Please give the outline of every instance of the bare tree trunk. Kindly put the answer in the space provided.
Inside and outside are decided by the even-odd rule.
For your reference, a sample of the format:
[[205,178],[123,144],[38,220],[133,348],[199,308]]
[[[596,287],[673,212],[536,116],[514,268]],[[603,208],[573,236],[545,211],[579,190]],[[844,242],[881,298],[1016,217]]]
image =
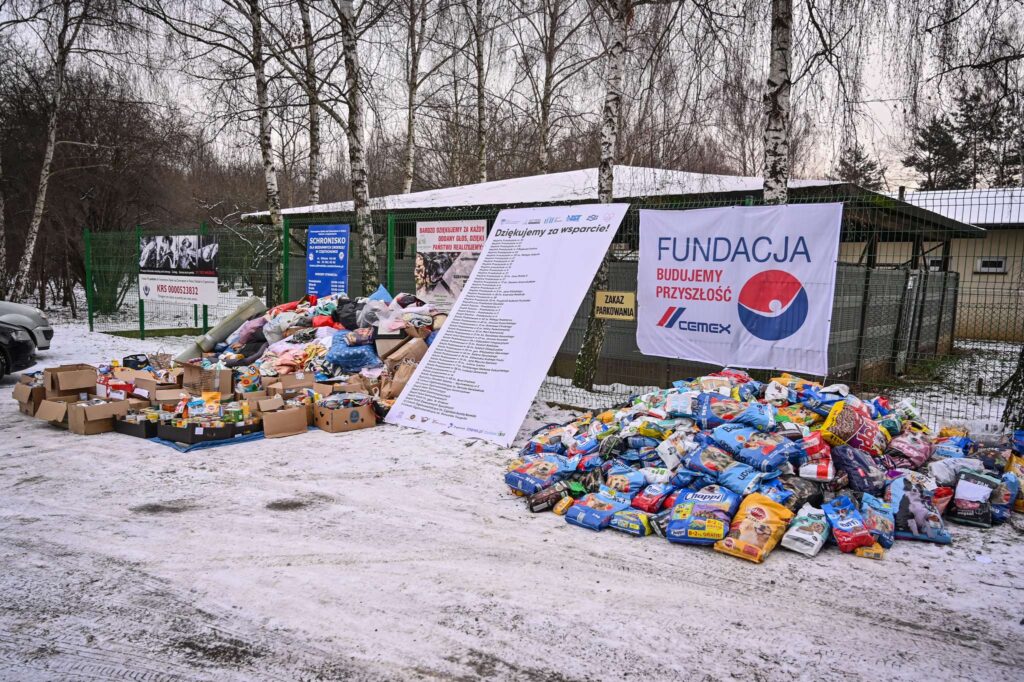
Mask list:
[[487,182],[488,177],[487,164],[487,156],[486,83],[486,70],[484,60],[484,44],[485,34],[483,25],[484,17],[484,0],[476,0],[476,6],[473,24],[476,78],[477,144],[478,182]]
[[766,118],[764,137],[764,200],[766,204],[785,204],[788,200],[790,127],[791,54],[792,44],[792,0],[772,0],[770,67],[764,99]]
[[346,73],[346,83],[349,118],[347,129],[352,193],[356,216],[356,228],[359,234],[363,267],[363,288],[366,295],[373,293],[379,286],[377,251],[371,213],[364,144],[365,115],[362,93],[360,66],[357,46],[358,34],[352,0],[343,0],[340,4],[339,20]]
[[[417,23],[425,20],[427,8],[412,1],[410,8],[408,30],[409,67],[406,75],[408,96],[406,118],[406,138],[403,159],[403,193],[411,193],[415,168],[415,142],[416,104],[420,73],[420,63],[423,41],[426,37],[419,31],[424,26]],[[417,7],[421,11],[418,17],[416,13]]]
[[1000,390],[1007,398],[1002,417],[1002,424],[1010,429],[1017,430],[1024,429],[1024,346],[1022,346],[1018,357],[1016,369]]
[[[606,78],[606,94],[602,115],[600,158],[598,173],[598,198],[601,203],[611,203],[614,197],[613,168],[616,159],[622,96],[622,77],[627,24],[632,0],[613,0],[609,7],[611,19]],[[588,390],[592,389],[603,345],[605,333],[604,321],[596,317],[592,305],[588,314],[587,326],[574,370],[573,386]],[[609,253],[606,253],[591,285],[588,295],[592,301],[595,291],[608,289]]]
[[47,136],[32,217],[26,236],[23,257],[18,266],[11,292],[11,298],[15,301],[24,301],[29,292],[31,267],[34,259],[37,239],[45,210],[47,192],[56,142],[56,136],[59,119],[59,111],[62,103],[65,57],[59,55],[55,76],[56,80],[51,104],[52,108],[47,121]]
[[[275,235],[275,247],[278,254],[283,253],[283,221],[280,205],[280,196],[273,150],[267,78],[265,72],[265,61],[261,15],[258,0],[249,0],[249,19],[252,31],[252,48],[251,56],[256,88],[256,101],[259,124],[259,144],[264,174],[264,180],[268,209]],[[277,257],[274,272],[276,302],[282,303],[285,289],[283,262]]]
[[545,46],[545,69],[542,95],[540,104],[539,128],[538,133],[540,138],[539,161],[541,172],[547,174],[549,170],[551,151],[550,128],[550,118],[553,94],[553,71],[556,48],[554,44],[557,25],[553,20]]
[[305,64],[304,75],[308,101],[308,133],[309,137],[308,198],[309,203],[314,205],[319,203],[320,183],[321,144],[320,137],[320,108],[315,97],[308,94],[315,92],[317,87],[317,76],[313,34],[309,11],[309,0],[298,0],[298,4],[303,32]]

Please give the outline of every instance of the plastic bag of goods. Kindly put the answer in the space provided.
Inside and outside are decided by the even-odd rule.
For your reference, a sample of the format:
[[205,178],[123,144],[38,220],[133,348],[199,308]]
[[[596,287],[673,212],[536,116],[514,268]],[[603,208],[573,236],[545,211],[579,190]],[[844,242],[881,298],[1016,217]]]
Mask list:
[[830,528],[824,511],[808,504],[801,507],[781,541],[781,546],[813,558],[822,548],[827,540]]
[[789,522],[793,517],[793,512],[758,492],[744,498],[732,522],[728,536],[714,544],[714,550],[759,563],[762,562],[777,544],[782,537]]
[[576,501],[566,513],[565,518],[568,523],[593,530],[601,530],[608,526],[616,513],[630,508],[630,502],[629,498],[606,486],[602,486],[598,492],[588,494]]
[[948,512],[948,517],[952,520],[962,524],[986,528],[991,527],[992,523],[992,510],[990,504],[990,500],[994,492],[1001,483],[1000,479],[985,473],[969,470],[964,470],[959,473],[954,490],[954,496],[952,504]]
[[933,502],[934,491],[928,489],[918,480],[910,476],[901,476],[890,483],[888,491],[889,500],[894,514],[895,524],[895,537],[899,539],[908,539],[935,542],[941,544],[949,544],[952,538],[945,527],[940,514],[936,509]]
[[840,401],[833,406],[821,428],[821,432],[826,441],[835,446],[847,445],[867,452],[871,454],[880,455],[884,452],[887,442],[887,437],[879,425],[868,417],[845,401]]
[[505,482],[511,488],[530,496],[564,478],[574,471],[576,467],[576,461],[561,455],[549,454],[527,461],[505,475]]
[[924,434],[908,431],[895,436],[889,443],[885,454],[889,456],[897,468],[918,468],[926,462],[931,454],[931,446]]
[[622,532],[639,537],[644,537],[653,533],[649,513],[635,509],[628,509],[614,513],[609,523],[609,527]]
[[853,502],[847,496],[840,496],[822,506],[832,530],[833,537],[842,552],[847,553],[852,552],[858,547],[870,546],[875,542],[874,538],[865,526],[863,519]]
[[880,499],[866,492],[861,499],[861,512],[865,526],[877,542],[886,550],[894,544],[895,521],[891,506]]
[[1001,478],[1000,485],[993,491],[990,501],[992,512],[993,523],[1002,523],[1008,520],[1012,512],[1014,504],[1020,493],[1019,479],[1012,473],[1004,473]]
[[[1010,458],[1007,464],[1006,472],[1014,474],[1019,483],[1024,483],[1024,455],[1019,452],[1016,444],[1014,447],[1014,453]],[[1019,494],[1014,503],[1013,510],[1019,513],[1024,513],[1024,495]],[[1020,433],[1020,438],[1024,441],[1024,431],[1018,431],[1014,433],[1015,440]],[[1023,441],[1020,446],[1024,446]]]
[[851,446],[840,445],[832,448],[832,459],[837,471],[844,471],[849,477],[849,485],[855,490],[875,494],[881,494],[886,484],[886,473],[867,452]]
[[725,488],[717,485],[709,485],[698,491],[688,493],[678,500],[670,515],[666,530],[666,539],[676,543],[710,545],[724,538],[728,532],[731,520],[740,502],[740,496]]

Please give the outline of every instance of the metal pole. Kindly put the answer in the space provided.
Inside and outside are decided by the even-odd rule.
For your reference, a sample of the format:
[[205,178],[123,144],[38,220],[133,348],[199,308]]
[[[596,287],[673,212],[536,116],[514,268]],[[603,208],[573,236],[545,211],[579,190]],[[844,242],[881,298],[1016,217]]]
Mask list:
[[284,300],[276,302],[278,305],[290,301],[290,288],[289,284],[290,276],[290,223],[288,218],[283,218],[283,225],[282,266],[283,280],[281,287],[282,295]]
[[395,225],[394,213],[387,213],[387,257],[386,278],[387,288],[389,292],[394,292],[395,249],[396,244]]
[[[145,340],[145,305],[141,295],[141,290],[139,290],[138,307],[138,316],[140,336],[140,340]],[[141,250],[141,243],[142,229],[140,225],[136,225],[136,237],[135,241],[136,249],[136,256],[135,260],[138,264],[141,257],[140,248]]]
[[[208,304],[202,304],[202,331],[204,334],[209,330],[208,319]],[[202,222],[200,225],[200,235],[205,237],[208,233],[208,228],[206,223]]]
[[91,231],[86,227],[83,232],[85,271],[85,279],[87,310],[89,332],[94,331],[94,293],[92,252],[91,239]]

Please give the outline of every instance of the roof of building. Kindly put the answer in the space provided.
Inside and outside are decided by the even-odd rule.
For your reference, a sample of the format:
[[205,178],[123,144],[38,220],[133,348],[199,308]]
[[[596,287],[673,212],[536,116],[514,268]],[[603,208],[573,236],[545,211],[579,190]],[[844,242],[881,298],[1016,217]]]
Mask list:
[[997,226],[1017,226],[1024,227],[1024,187],[998,188],[922,191],[906,192],[903,199],[906,202],[957,221],[982,227]]
[[[515,178],[373,198],[370,205],[373,210],[400,210],[481,206],[507,206],[521,204],[568,203],[597,200],[598,172],[596,168],[583,169]],[[614,166],[614,198],[619,199],[634,199],[644,197],[741,192],[760,192],[764,179],[757,177],[704,174],[681,171],[629,166]],[[350,212],[354,210],[351,200],[283,209],[282,213],[286,215]],[[843,183],[830,180],[790,180],[790,188],[824,187]],[[242,218],[265,216],[266,212],[248,214]]]

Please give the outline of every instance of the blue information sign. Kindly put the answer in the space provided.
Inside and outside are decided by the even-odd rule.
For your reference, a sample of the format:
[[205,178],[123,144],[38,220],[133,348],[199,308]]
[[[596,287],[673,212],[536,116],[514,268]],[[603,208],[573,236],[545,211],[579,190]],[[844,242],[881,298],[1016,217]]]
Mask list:
[[348,272],[350,225],[310,225],[307,231],[307,260],[306,264],[307,280],[306,293],[320,296],[348,293]]

